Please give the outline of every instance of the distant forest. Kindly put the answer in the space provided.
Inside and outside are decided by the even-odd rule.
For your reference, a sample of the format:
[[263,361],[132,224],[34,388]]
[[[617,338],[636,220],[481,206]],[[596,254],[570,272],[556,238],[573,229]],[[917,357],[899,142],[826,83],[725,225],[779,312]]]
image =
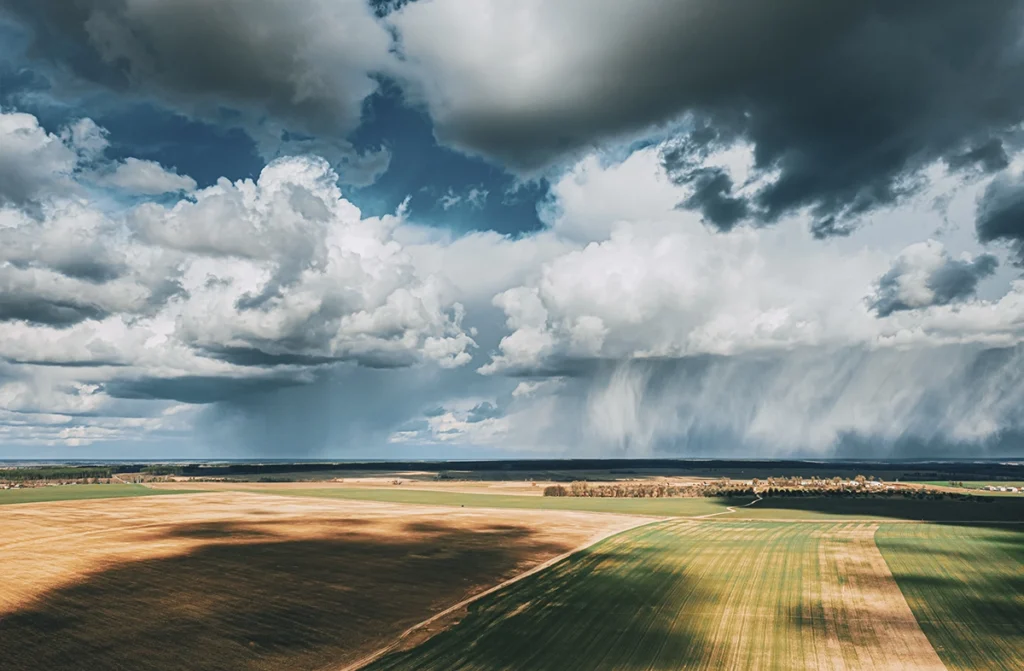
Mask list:
[[974,461],[951,462],[845,461],[666,459],[532,459],[516,460],[352,462],[190,463],[181,464],[157,463],[91,464],[0,469],[0,480],[58,479],[63,478],[109,477],[113,472],[196,477],[266,476],[300,472],[311,473],[330,471],[371,472],[419,471],[435,473],[442,479],[459,479],[461,472],[504,474],[508,477],[535,477],[541,472],[554,481],[570,482],[590,479],[591,474],[582,472],[599,472],[618,477],[647,474],[653,471],[671,471],[675,474],[702,477],[727,477],[747,479],[787,473],[825,476],[842,473],[874,472],[890,480],[920,481],[925,480],[975,480],[1024,479],[1024,464]]

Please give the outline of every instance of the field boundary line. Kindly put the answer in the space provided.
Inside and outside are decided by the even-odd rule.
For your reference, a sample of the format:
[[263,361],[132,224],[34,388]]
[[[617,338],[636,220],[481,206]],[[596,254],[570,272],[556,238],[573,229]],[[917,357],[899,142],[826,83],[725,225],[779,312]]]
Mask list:
[[364,668],[400,646],[407,638],[427,626],[479,600],[526,578],[536,574],[576,554],[612,537],[646,526],[658,523],[683,519],[675,516],[640,521],[636,524],[627,528],[604,532],[592,538],[582,545],[547,560],[482,592],[467,598],[406,629],[392,643],[342,667],[328,666],[323,669],[336,669],[336,671],[356,671]]

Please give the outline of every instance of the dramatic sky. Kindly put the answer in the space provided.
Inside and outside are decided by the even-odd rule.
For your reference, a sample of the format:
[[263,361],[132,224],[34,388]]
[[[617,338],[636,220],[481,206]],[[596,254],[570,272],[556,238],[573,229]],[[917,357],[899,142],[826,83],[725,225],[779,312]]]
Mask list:
[[1003,456],[1024,454],[1024,5],[1016,0],[782,0],[746,3],[709,0],[0,0],[0,458],[640,456]]

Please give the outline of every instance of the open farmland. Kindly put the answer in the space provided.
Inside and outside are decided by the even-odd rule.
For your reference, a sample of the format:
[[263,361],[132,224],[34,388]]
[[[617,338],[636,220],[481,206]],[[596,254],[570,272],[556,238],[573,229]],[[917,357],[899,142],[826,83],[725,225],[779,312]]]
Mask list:
[[645,527],[610,538],[537,575],[470,605],[468,614],[458,625],[407,651],[392,653],[370,667],[374,669],[733,669],[805,669],[882,668],[939,669],[943,667],[902,596],[872,538],[877,524],[762,523],[679,520]]
[[567,512],[471,510],[224,492],[104,501],[70,501],[9,507],[0,518],[0,663],[3,669],[311,669],[341,663],[383,644],[407,627],[473,593],[607,533],[646,521],[625,517]]
[[179,485],[162,489],[154,489],[134,484],[101,484],[97,485],[73,485],[34,487],[0,490],[0,505],[9,504],[37,503],[51,501],[102,499],[184,493],[191,490],[185,485]]
[[[547,510],[571,510],[665,517],[693,517],[727,514],[736,519],[830,521],[857,519],[882,521],[899,520],[950,522],[1016,522],[1024,519],[1024,497],[1004,496],[978,496],[965,500],[869,496],[836,496],[766,497],[747,507],[754,499],[750,497],[701,497],[627,498],[549,497],[537,495],[537,489],[517,483],[522,488],[510,493],[489,483],[447,482],[410,485],[389,485],[377,480],[366,486],[351,486],[349,482],[253,483],[195,482],[153,484],[154,488],[186,488],[208,491],[247,491],[271,494],[442,506],[505,508]],[[736,513],[728,513],[729,507],[737,508]]]
[[284,485],[254,489],[248,483],[241,485],[225,485],[218,483],[214,486],[203,483],[192,485],[188,486],[205,486],[218,491],[229,489],[303,497],[370,501],[402,504],[532,510],[599,512],[634,515],[690,517],[728,512],[728,507],[748,504],[753,498],[728,499],[718,498],[588,498],[531,496],[507,494],[473,493],[454,491],[432,491],[395,486],[383,488],[345,487],[313,487]]
[[979,496],[964,500],[941,499],[937,500],[896,497],[889,498],[827,497],[767,497],[759,501],[755,505],[738,510],[735,517],[746,519],[778,519],[819,520],[823,521],[843,519],[900,520],[935,522],[985,522],[1014,523],[1024,521],[1024,498],[1014,497],[992,497]]
[[1024,669],[1024,531],[1021,527],[997,528],[884,524],[876,536],[876,542],[922,628],[949,669],[982,670]]
[[[919,484],[937,486],[950,491],[980,491],[987,495],[1004,496],[1024,496],[1024,481],[958,481],[958,486],[950,486],[949,481],[930,481]],[[1014,492],[1009,492],[989,491],[984,488],[989,487],[995,487],[1016,488],[1022,491]]]

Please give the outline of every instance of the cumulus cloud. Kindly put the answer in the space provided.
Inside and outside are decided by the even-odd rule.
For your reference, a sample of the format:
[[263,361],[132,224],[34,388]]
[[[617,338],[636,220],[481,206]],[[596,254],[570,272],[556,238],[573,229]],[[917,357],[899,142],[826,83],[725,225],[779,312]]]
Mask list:
[[953,259],[946,251],[941,243],[932,240],[910,246],[901,253],[889,271],[878,280],[877,289],[872,300],[872,306],[880,317],[886,317],[897,311],[918,309],[936,305],[945,305],[974,296],[979,281],[993,274],[998,264],[997,258],[990,254],[981,254],[974,258]]
[[[19,399],[28,388],[54,391],[71,383],[89,385],[91,397],[104,407],[117,403],[169,400],[192,404],[216,403],[289,386],[312,384],[320,367],[348,362],[375,367],[404,367],[428,361],[446,369],[468,363],[474,342],[461,326],[465,309],[451,298],[444,280],[420,270],[394,236],[402,215],[366,218],[340,194],[337,176],[322,158],[291,158],[271,162],[257,180],[222,181],[176,202],[148,202],[134,208],[102,209],[90,194],[100,175],[116,176],[122,168],[137,169],[144,163],[129,158],[114,165],[97,162],[86,171],[64,171],[75,193],[54,189],[41,192],[38,217],[12,205],[0,209],[0,359],[21,373]],[[146,163],[143,183],[119,184],[139,194],[163,192],[171,187],[195,188],[191,180]],[[44,140],[69,150],[86,146],[77,140],[42,134]],[[21,127],[43,134],[33,120],[21,120]]]
[[101,174],[96,178],[98,183],[139,195],[159,195],[163,193],[194,190],[198,184],[191,177],[179,175],[164,168],[156,162],[129,157],[118,163],[111,172]]
[[813,208],[822,236],[847,230],[835,222],[893,202],[914,189],[917,171],[939,157],[959,166],[1000,167],[1003,136],[1024,119],[1024,95],[1016,84],[1024,74],[1022,5],[1012,0],[967,4],[954,0],[922,3],[846,3],[840,6],[807,0],[760,3],[754,8],[705,0],[678,2],[524,2],[438,0],[408,4],[387,18],[397,29],[408,89],[428,106],[441,141],[497,160],[526,175],[610,141],[648,134],[656,124],[679,126],[682,144],[702,149],[744,141],[754,146],[757,170],[773,177],[754,194],[739,199],[720,173],[700,173],[693,204],[726,229],[743,217],[745,202],[768,222],[801,208]]
[[[993,273],[998,261],[991,254],[954,260],[938,242],[908,247],[893,264],[890,252],[853,243],[824,245],[807,236],[802,219],[791,218],[767,229],[740,228],[723,235],[706,229],[694,213],[673,208],[688,187],[657,180],[636,193],[637,212],[631,216],[623,208],[614,220],[594,222],[573,209],[577,203],[587,213],[591,204],[585,195],[616,197],[605,192],[607,173],[594,166],[568,174],[552,191],[572,195],[552,210],[557,228],[563,221],[575,235],[586,235],[581,222],[591,224],[594,241],[547,261],[530,282],[498,293],[493,302],[505,315],[509,334],[502,338],[497,354],[480,371],[489,374],[569,374],[580,370],[581,362],[638,359],[677,359],[695,356],[789,351],[809,347],[885,347],[913,343],[925,346],[959,341],[1011,345],[1022,339],[1021,286],[1015,283],[1000,300],[956,305],[973,294],[980,279]],[[657,147],[635,153],[628,163],[608,169],[622,179],[645,166],[649,173],[657,169]],[[873,313],[862,297],[875,294]],[[626,181],[618,187],[624,191],[639,188]]]
[[77,188],[71,178],[85,154],[92,154],[97,148],[101,149],[102,136],[93,131],[95,125],[80,123],[63,131],[62,136],[49,133],[41,127],[35,116],[29,114],[0,112],[0,204],[10,204],[21,207],[38,206],[41,200],[57,193],[68,193]]
[[424,356],[446,365],[460,365],[469,360],[465,350],[473,342],[461,329],[462,308],[458,304],[443,305],[436,280],[419,276],[390,231],[399,223],[395,217],[362,219],[357,208],[341,198],[335,175],[323,160],[291,159],[272,162],[256,181],[226,182],[196,193],[195,201],[181,201],[170,209],[149,203],[134,214],[134,223],[145,240],[200,256],[185,271],[182,282],[190,298],[168,307],[175,313],[179,336],[198,348],[230,358],[248,350],[272,357],[308,356],[329,359],[356,359],[371,366],[409,365]]

